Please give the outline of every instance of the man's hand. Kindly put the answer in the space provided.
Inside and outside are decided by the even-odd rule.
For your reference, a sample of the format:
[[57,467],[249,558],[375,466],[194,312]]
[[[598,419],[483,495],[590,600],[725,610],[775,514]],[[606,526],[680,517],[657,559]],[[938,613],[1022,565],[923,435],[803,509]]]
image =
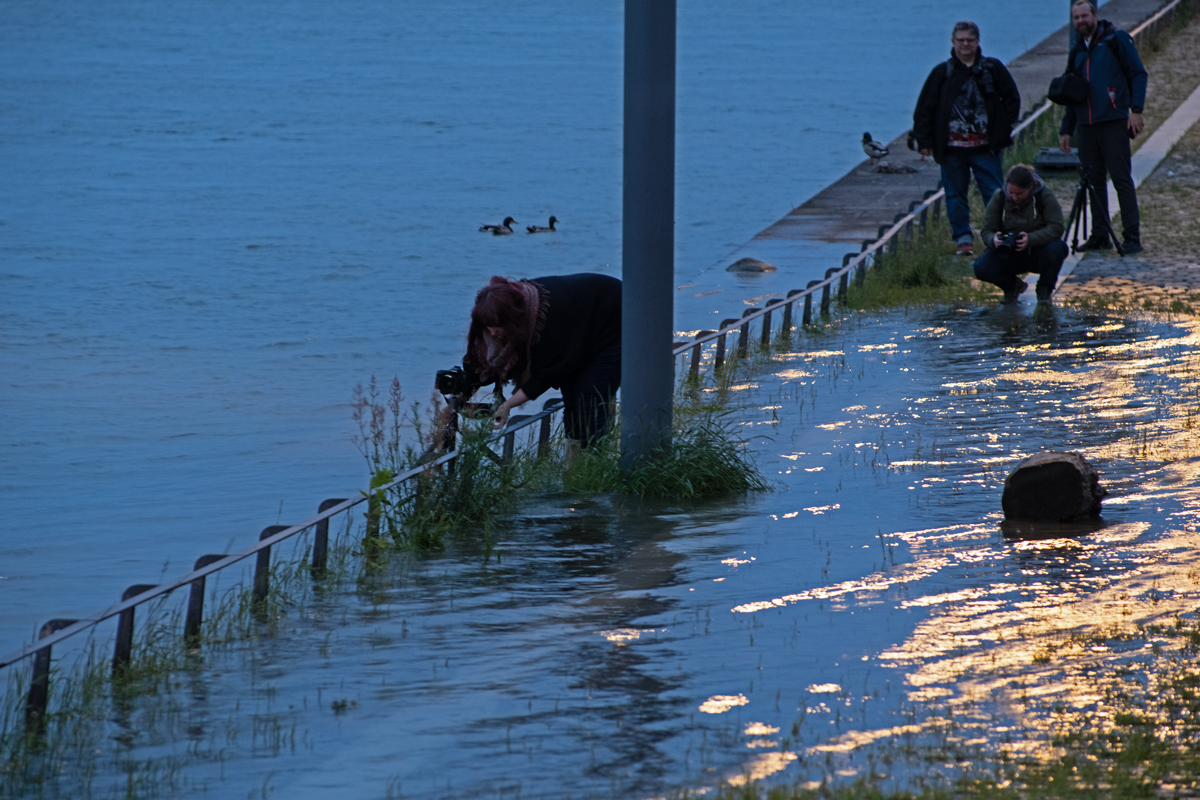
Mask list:
[[1134,137],[1138,136],[1144,130],[1144,118],[1142,113],[1132,112],[1131,111],[1127,126]]
[[1000,243],[1000,231],[993,235],[993,240],[992,244],[994,249],[999,247]]
[[1071,153],[1071,144],[1070,146],[1071,136],[1068,134],[1061,134],[1059,142],[1060,150],[1065,153]]
[[1016,244],[1016,248],[1017,252],[1025,250],[1028,246],[1029,242],[1028,233],[1022,232],[1017,235],[1015,242]]
[[933,154],[932,149],[927,148],[923,148],[919,150],[920,154],[925,157],[931,157]]

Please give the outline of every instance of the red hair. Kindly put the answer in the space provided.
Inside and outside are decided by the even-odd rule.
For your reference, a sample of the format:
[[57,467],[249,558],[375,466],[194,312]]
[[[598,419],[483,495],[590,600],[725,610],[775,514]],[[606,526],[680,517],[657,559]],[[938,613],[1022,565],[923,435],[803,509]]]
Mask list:
[[[493,276],[488,285],[479,291],[471,315],[471,322],[468,334],[468,353],[477,371],[487,380],[507,380],[513,377],[515,369],[525,352],[533,334],[530,324],[531,316],[527,307],[526,293],[516,283],[499,276]],[[489,362],[487,342],[484,335],[488,328],[501,328],[504,333],[504,357],[498,362]]]

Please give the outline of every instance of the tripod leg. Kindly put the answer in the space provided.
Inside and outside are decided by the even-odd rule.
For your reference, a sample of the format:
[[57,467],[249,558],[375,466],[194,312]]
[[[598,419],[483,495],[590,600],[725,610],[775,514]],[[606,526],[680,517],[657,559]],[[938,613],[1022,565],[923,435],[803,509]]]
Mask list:
[[1079,235],[1083,222],[1081,215],[1085,194],[1082,183],[1077,189],[1068,217],[1063,239],[1071,241],[1071,253],[1077,253],[1079,244]]
[[[1093,212],[1093,228],[1099,227],[1107,235],[1121,257],[1125,255],[1123,248],[1116,236],[1108,214],[1097,214]],[[1094,210],[1098,204],[1098,189],[1088,181],[1088,188]]]

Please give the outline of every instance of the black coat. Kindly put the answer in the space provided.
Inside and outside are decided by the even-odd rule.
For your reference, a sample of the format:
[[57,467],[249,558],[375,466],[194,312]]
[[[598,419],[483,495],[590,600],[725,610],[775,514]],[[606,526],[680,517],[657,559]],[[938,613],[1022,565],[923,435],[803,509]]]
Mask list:
[[[514,371],[519,375],[528,367],[529,375],[525,382],[515,388],[522,389],[532,401],[550,388],[560,388],[573,382],[602,350],[621,343],[621,293],[622,283],[619,279],[595,273],[581,273],[568,275],[532,278],[547,294],[545,322],[537,339],[530,349],[528,364],[523,358]],[[482,384],[468,354],[463,360],[467,380],[474,388]]]
[[[913,133],[917,140],[918,148],[932,150],[935,161],[941,163],[945,158],[949,136],[950,113],[954,102],[967,79],[979,80],[988,114],[988,144],[993,151],[998,151],[1012,143],[1012,126],[1019,116],[1021,103],[1018,89],[1008,70],[998,59],[988,58],[979,53],[974,67],[968,68],[952,53],[949,61],[940,63],[932,70],[922,89],[914,113]],[[986,81],[981,73],[986,70],[992,77],[993,91],[987,92]]]

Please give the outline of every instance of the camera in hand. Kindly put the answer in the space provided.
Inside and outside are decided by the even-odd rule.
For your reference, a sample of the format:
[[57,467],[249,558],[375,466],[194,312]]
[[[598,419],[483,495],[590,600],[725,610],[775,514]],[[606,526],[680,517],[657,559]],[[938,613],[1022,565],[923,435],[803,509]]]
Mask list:
[[448,397],[467,393],[470,388],[467,378],[461,366],[456,366],[449,369],[439,370],[436,374],[435,384],[437,391]]
[[1016,248],[1018,234],[1015,232],[1001,232],[996,235],[995,249],[998,254],[1011,254]]

